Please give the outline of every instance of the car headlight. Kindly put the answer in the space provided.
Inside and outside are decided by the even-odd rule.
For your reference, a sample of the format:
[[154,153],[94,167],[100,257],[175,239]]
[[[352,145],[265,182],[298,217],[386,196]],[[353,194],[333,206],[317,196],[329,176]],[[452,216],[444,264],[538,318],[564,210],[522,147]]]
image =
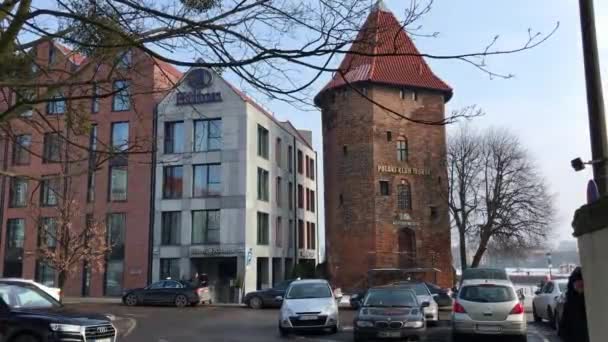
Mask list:
[[295,316],[295,312],[289,308],[284,308],[283,307],[282,312],[283,317],[287,317],[286,318],[291,316]]
[[361,321],[356,321],[356,325],[359,327],[373,327],[373,323],[369,321],[365,321],[359,320]]
[[49,328],[53,331],[57,332],[61,332],[80,333],[82,328],[82,327],[78,325],[63,324],[51,323]]
[[423,327],[424,323],[423,321],[409,321],[404,324],[404,327],[409,328],[419,328]]

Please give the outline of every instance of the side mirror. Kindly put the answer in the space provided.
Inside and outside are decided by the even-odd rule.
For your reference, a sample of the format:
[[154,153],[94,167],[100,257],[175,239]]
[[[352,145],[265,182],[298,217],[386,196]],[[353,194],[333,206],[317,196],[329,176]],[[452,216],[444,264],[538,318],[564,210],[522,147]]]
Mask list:
[[275,299],[276,301],[281,302],[283,301],[283,296],[276,296]]
[[535,290],[535,295],[540,295],[542,293],[541,290],[537,290],[536,292]]
[[421,305],[422,308],[425,308],[430,306],[430,303],[428,302],[423,302]]

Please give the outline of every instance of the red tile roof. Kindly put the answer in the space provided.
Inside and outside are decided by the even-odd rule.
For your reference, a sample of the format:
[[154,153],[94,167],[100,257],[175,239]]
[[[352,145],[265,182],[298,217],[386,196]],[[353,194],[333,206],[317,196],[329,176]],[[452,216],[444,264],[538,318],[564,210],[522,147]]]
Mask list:
[[76,65],[80,65],[82,63],[86,60],[85,56],[75,52],[67,47],[56,42],[52,42],[52,44],[66,56],[70,61]]
[[320,97],[326,91],[344,86],[348,83],[365,82],[371,82],[403,87],[409,87],[436,90],[444,93],[447,101],[452,95],[452,88],[433,73],[396,17],[379,1],[366,20],[350,50],[351,53],[347,53],[340,66],[341,73],[336,73],[333,78],[319,93],[315,98],[316,103]]
[[182,74],[183,75],[181,71],[180,71],[174,66],[157,58],[153,58],[157,66],[169,74],[177,79],[181,78]]

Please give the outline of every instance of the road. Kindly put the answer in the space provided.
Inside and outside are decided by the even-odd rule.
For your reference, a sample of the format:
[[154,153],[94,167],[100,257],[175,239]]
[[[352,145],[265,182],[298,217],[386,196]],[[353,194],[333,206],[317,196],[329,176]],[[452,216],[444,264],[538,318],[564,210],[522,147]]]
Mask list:
[[[120,342],[197,342],[201,341],[236,342],[263,342],[286,341],[278,335],[277,324],[278,311],[273,309],[261,310],[254,310],[237,307],[203,307],[179,309],[170,307],[138,307],[132,308],[114,304],[74,304],[68,305],[81,311],[111,314],[115,317],[115,323],[120,333]],[[321,334],[290,336],[287,340],[319,342],[331,342],[352,341],[352,320],[355,312],[351,310],[341,310],[340,315],[342,329],[337,335]],[[529,342],[559,342],[554,332],[545,324],[531,324],[529,328]],[[429,328],[427,342],[451,342],[449,321],[443,321],[436,327]],[[497,342],[501,340],[493,337],[479,339],[480,342]],[[444,318],[449,316],[445,313]]]

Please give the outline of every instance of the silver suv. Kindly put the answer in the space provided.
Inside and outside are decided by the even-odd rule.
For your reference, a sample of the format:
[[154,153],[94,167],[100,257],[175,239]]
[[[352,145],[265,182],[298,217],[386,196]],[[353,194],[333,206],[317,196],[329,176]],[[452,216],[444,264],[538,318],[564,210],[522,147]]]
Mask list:
[[506,335],[513,336],[513,341],[527,341],[527,326],[524,308],[518,297],[511,281],[507,280],[490,279],[484,280],[478,279],[474,280],[465,280],[462,284],[453,307],[453,342],[468,341],[465,335]]

